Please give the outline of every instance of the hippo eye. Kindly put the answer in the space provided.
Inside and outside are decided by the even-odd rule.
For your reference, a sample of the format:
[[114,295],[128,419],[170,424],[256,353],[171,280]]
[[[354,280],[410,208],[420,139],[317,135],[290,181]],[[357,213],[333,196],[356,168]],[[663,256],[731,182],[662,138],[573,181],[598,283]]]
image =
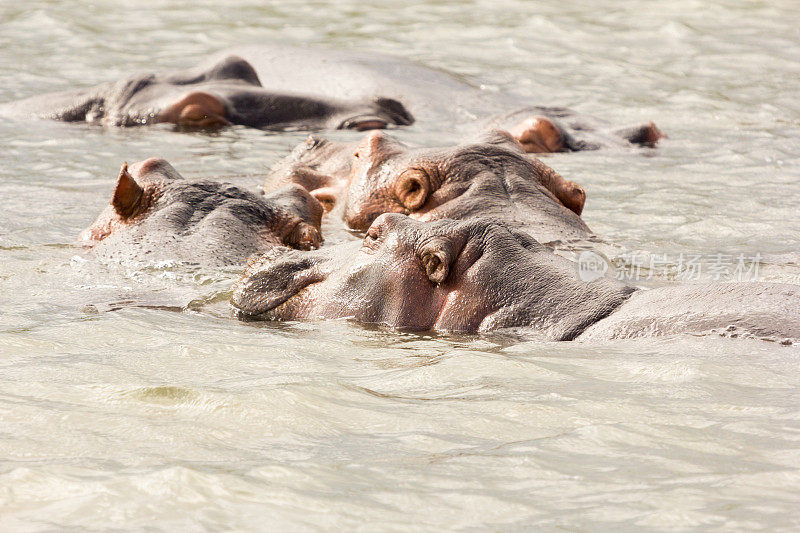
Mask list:
[[401,174],[396,183],[395,188],[395,193],[401,204],[407,209],[412,212],[421,208],[427,200],[431,188],[430,179],[427,173],[420,169],[409,169]]
[[365,252],[370,253],[377,251],[381,247],[381,242],[382,233],[377,225],[372,225],[367,231],[365,235],[362,248]]
[[306,146],[306,149],[310,151],[311,150],[315,148],[319,145],[321,141],[319,138],[312,135],[309,135],[305,142]]

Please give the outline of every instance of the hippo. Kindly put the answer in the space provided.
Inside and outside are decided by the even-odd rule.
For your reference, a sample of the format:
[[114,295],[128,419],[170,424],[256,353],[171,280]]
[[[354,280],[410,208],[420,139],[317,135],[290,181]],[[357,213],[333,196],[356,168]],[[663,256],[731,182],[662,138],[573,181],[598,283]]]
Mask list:
[[186,129],[213,129],[235,124],[261,129],[352,129],[361,130],[413,123],[414,119],[398,101],[377,97],[357,100],[303,95],[297,91],[280,92],[263,87],[256,72],[248,62],[236,55],[227,55],[188,70],[173,72],[139,74],[120,80],[81,90],[37,96],[0,107],[0,113],[8,115],[33,116],[69,122],[83,121],[111,126],[136,126],[157,123],[170,123]]
[[288,155],[274,164],[270,169],[263,183],[263,190],[267,191],[288,184],[297,184],[309,191],[323,206],[326,212],[330,212],[337,204],[341,204],[350,180],[353,159],[358,143],[332,141],[312,133],[305,140],[294,147]]
[[468,135],[492,128],[506,129],[512,132],[530,153],[563,152],[643,145],[653,146],[666,135],[652,122],[626,126],[613,126],[599,118],[585,116],[563,107],[532,105],[530,101],[516,94],[483,90],[478,82],[401,58],[372,51],[307,48],[260,44],[233,48],[222,54],[234,54],[247,60],[269,88],[291,93],[313,87],[312,93],[329,98],[372,98],[379,96],[403,103],[420,123],[444,126],[446,130]]
[[579,276],[576,265],[514,228],[484,219],[458,221],[443,219],[425,224],[400,214],[383,214],[372,223],[362,243],[346,243],[306,253],[293,252],[254,260],[234,289],[232,304],[243,319],[287,320],[348,318],[362,323],[381,324],[402,330],[476,333],[519,327],[535,338],[548,341],[601,340],[681,334],[700,334],[731,328],[766,339],[800,338],[800,286],[774,283],[720,283],[680,285],[644,290],[604,276],[586,282]]
[[214,56],[196,68],[169,73],[141,75],[79,91],[45,95],[0,107],[0,113],[37,116],[67,121],[99,122],[113,126],[129,126],[162,122],[174,123],[191,128],[214,128],[235,124],[263,129],[376,129],[413,124],[416,118],[427,124],[472,131],[490,126],[509,129],[529,152],[555,152],[654,144],[665,135],[651,122],[629,127],[613,127],[599,119],[584,116],[562,107],[533,106],[525,99],[513,94],[489,92],[460,77],[407,60],[370,51],[308,49],[266,44],[231,48]]
[[565,179],[538,159],[527,154],[516,139],[504,130],[490,130],[471,143],[443,148],[410,149],[382,131],[369,132],[360,144],[336,143],[312,135],[274,167],[266,179],[265,189],[275,184],[295,183],[303,186],[328,209],[338,201],[344,203],[343,214],[346,224],[352,229],[365,231],[378,215],[388,212],[399,212],[424,221],[442,218],[463,219],[479,216],[490,217],[525,230],[538,240],[549,243],[590,239],[593,235],[580,217],[586,198],[585,190],[577,184]]
[[138,263],[170,260],[204,266],[216,267],[242,264],[250,255],[265,252],[277,246],[285,246],[306,250],[318,247],[322,241],[320,230],[322,206],[301,187],[296,185],[284,187],[266,196],[261,196],[230,184],[215,181],[185,179],[164,159],[152,158],[131,165],[123,164],[110,203],[90,226],[81,233],[78,239],[81,244],[92,247],[95,255],[106,262],[127,262]]

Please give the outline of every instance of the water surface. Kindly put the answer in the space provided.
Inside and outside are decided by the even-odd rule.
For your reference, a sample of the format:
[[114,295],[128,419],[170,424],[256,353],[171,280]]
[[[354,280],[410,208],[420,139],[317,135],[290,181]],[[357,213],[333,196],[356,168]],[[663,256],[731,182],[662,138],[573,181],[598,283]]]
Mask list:
[[[513,335],[451,336],[405,334],[347,323],[254,324],[231,321],[226,301],[237,271],[204,272],[173,265],[103,266],[71,243],[107,202],[121,162],[162,155],[187,177],[220,177],[255,188],[267,168],[305,135],[230,129],[216,135],[175,133],[165,128],[108,131],[94,126],[0,121],[0,529],[327,530],[554,529],[579,530],[793,530],[800,527],[800,408],[798,349],[755,340],[689,336],[602,344],[530,342]],[[0,3],[0,101],[107,81],[141,70],[184,66],[227,46],[266,41],[382,51],[448,70],[490,91],[515,91],[537,104],[563,105],[622,124],[652,119],[671,136],[659,149],[548,155],[546,162],[589,191],[584,219],[595,231],[626,250],[669,255],[760,255],[760,279],[800,283],[800,99],[800,10],[794,1],[552,2],[279,2],[165,0],[139,3],[52,1]],[[412,145],[444,144],[452,140],[452,124],[417,124],[396,134]],[[328,224],[329,243],[351,237]],[[356,133],[337,132],[334,139],[356,139]]]

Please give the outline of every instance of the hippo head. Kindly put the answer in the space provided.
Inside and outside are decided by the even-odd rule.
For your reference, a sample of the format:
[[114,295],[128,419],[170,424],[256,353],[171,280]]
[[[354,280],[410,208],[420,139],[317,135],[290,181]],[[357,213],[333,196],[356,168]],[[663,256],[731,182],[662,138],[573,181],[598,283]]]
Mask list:
[[355,129],[359,131],[413,123],[413,117],[398,101],[386,98],[376,98],[372,100],[344,102],[277,92],[263,87],[255,70],[250,63],[238,56],[231,55],[193,69],[165,74],[136,75],[104,86],[91,100],[88,108],[84,110],[87,121],[99,121],[116,126],[132,126],[151,123],[172,123],[184,129],[212,129],[235,124],[264,129],[303,128]]
[[264,190],[270,190],[276,186],[293,183],[301,186],[308,191],[320,202],[326,211],[330,211],[344,192],[349,181],[353,149],[349,143],[332,141],[313,134],[294,148],[289,155],[276,163],[270,170],[264,181]]
[[541,228],[531,232],[540,240],[546,241],[558,239],[565,229],[575,233],[590,232],[579,216],[585,202],[585,193],[581,187],[566,180],[538,160],[526,155],[519,144],[506,132],[495,129],[477,142],[448,148],[412,150],[381,132],[371,132],[357,148],[353,159],[344,215],[346,223],[353,229],[366,230],[377,216],[385,212],[403,213],[420,220],[434,220],[440,218],[463,219],[476,216],[489,216],[516,226],[532,226]]
[[348,318],[364,323],[384,324],[399,329],[474,332],[509,327],[527,326],[546,339],[572,339],[590,325],[611,312],[627,298],[631,290],[612,280],[603,278],[586,283],[579,279],[574,265],[524,234],[484,219],[464,221],[441,220],[424,224],[399,214],[385,214],[378,217],[369,228],[362,244],[350,243],[306,253],[290,252],[274,256],[267,255],[251,263],[234,291],[232,302],[242,316],[276,320]]
[[122,164],[110,203],[100,214],[94,222],[79,235],[78,240],[87,245],[92,245],[103,240],[113,233],[139,221],[151,210],[169,183],[183,178],[165,159],[151,158],[134,164],[129,169],[128,162]]
[[213,258],[212,263],[238,263],[252,253],[262,252],[279,244],[305,249],[318,247],[321,242],[320,226],[322,213],[322,206],[299,185],[287,186],[263,197],[229,184],[205,180],[198,181],[185,179],[166,161],[156,157],[131,165],[123,164],[110,202],[92,225],[80,234],[79,241],[86,245],[96,246],[109,255],[127,257],[139,254],[168,255],[179,260],[189,260],[206,255]]

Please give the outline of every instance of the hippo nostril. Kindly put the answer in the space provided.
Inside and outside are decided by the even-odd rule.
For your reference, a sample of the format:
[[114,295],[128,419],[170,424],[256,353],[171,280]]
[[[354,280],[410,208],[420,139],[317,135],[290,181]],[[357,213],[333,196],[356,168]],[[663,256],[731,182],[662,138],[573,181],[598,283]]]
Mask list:
[[241,278],[234,287],[231,302],[238,310],[247,315],[256,316],[267,312],[281,305],[291,299],[308,286],[324,280],[325,276],[318,267],[319,260],[308,253],[290,252],[286,253],[268,253],[251,261]]
[[318,248],[323,241],[321,234],[318,229],[311,225],[300,221],[294,228],[287,238],[285,244],[303,250],[308,250]]

